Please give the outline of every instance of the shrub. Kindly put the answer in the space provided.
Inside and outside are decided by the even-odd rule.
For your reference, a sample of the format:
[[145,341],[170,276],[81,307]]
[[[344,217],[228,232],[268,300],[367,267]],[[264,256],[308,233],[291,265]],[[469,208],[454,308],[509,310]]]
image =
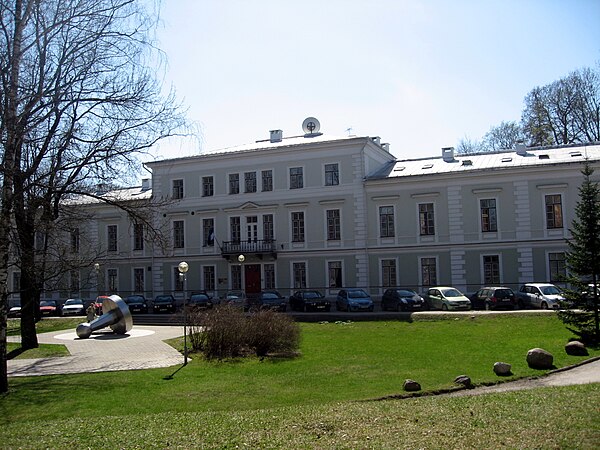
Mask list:
[[248,345],[259,357],[263,357],[270,353],[290,353],[298,351],[300,340],[300,328],[289,316],[272,311],[260,311],[250,317],[247,332]]
[[245,315],[240,310],[227,305],[223,305],[212,310],[208,310],[204,312],[194,312],[190,314],[190,340],[192,348],[196,352],[201,351],[209,359],[221,359],[242,356],[247,350],[247,343],[245,337],[245,330],[247,326],[247,321]]

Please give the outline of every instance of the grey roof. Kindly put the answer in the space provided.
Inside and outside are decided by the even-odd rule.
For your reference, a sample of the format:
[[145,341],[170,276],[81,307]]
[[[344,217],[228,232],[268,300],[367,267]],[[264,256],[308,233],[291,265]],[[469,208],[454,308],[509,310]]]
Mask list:
[[525,153],[521,155],[514,150],[456,155],[447,161],[442,156],[438,157],[418,159],[396,160],[370,175],[367,179],[395,178],[417,176],[425,176],[434,174],[459,173],[522,167],[531,167],[573,163],[581,163],[587,158],[591,161],[600,161],[600,143],[590,145],[575,145],[556,147],[527,148]]

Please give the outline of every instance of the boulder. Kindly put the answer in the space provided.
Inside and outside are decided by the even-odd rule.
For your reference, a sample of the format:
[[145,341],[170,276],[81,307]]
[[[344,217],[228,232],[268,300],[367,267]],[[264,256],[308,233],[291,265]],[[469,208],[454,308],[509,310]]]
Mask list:
[[585,346],[582,342],[578,341],[571,341],[565,345],[565,350],[568,355],[579,356],[586,356],[589,354]]
[[417,381],[409,379],[406,379],[404,382],[403,387],[405,391],[413,392],[415,391],[419,391],[421,390],[421,386]]
[[553,366],[553,355],[547,351],[543,349],[539,348],[533,348],[528,351],[526,359],[528,364],[530,368],[537,369],[551,369]]
[[459,375],[454,379],[454,383],[462,385],[468,388],[472,387],[471,378],[466,375]]
[[503,362],[496,362],[493,367],[493,371],[494,371],[496,375],[502,376],[511,375],[511,371],[512,367],[511,364]]

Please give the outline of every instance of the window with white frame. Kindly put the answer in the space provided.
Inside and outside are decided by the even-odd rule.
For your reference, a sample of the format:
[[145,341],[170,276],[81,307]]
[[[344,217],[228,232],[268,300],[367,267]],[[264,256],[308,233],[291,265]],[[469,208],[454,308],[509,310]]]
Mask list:
[[230,237],[231,241],[238,243],[240,242],[241,238],[241,221],[239,216],[233,216],[235,217],[230,217]]
[[231,270],[231,289],[238,290],[242,289],[242,276],[241,265],[232,265],[230,266]]
[[497,284],[501,283],[500,276],[500,266],[499,255],[483,255],[483,270],[484,284],[489,285]]
[[342,273],[342,261],[328,261],[328,278],[329,288],[342,288],[343,284]]
[[172,198],[175,199],[182,199],[184,196],[184,184],[183,179],[177,179],[172,181]]
[[298,189],[303,188],[303,168],[301,167],[294,167],[289,169],[290,179],[290,189]]
[[421,271],[421,282],[423,286],[433,286],[437,285],[437,265],[436,258],[432,257],[425,257],[420,259]]
[[267,289],[274,289],[276,288],[275,283],[275,265],[273,264],[265,264],[263,268],[264,274],[264,288]]
[[549,252],[548,257],[550,280],[552,282],[565,282],[565,278],[567,274],[566,256],[564,252]]
[[306,288],[306,262],[294,262],[292,268],[293,266],[293,287],[296,289],[301,289]]
[[180,272],[177,266],[173,267],[173,281],[174,291],[181,292],[185,291],[184,290],[185,280],[185,275]]
[[202,196],[205,197],[213,196],[214,194],[214,180],[213,176],[204,176],[206,177],[202,177]]
[[140,251],[144,249],[144,225],[141,223],[133,223],[133,250]]
[[556,229],[563,228],[562,198],[561,194],[554,194],[545,196],[546,219],[547,229]]
[[419,205],[419,216],[420,236],[430,236],[435,234],[434,209],[434,203],[424,203]]
[[215,275],[215,266],[203,266],[203,273],[204,289],[207,291],[214,291],[215,289],[216,282]]
[[380,238],[385,238],[394,237],[395,235],[394,214],[394,210],[393,206],[381,206],[379,209],[380,233]]
[[117,252],[118,248],[118,230],[117,225],[108,225],[107,228],[107,250],[110,252]]
[[70,234],[71,246],[71,253],[77,254],[80,250],[80,232],[79,228],[75,227],[77,228],[72,229]]
[[177,220],[173,222],[173,247],[176,248],[181,249],[185,247],[184,224],[184,220]]
[[339,241],[341,238],[341,225],[340,210],[338,209],[326,210],[327,230],[327,240],[332,241]]
[[229,174],[229,194],[239,194],[239,174],[237,173],[232,173],[234,174]]
[[271,170],[264,170],[261,172],[262,180],[262,190],[263,192],[272,191],[273,189],[273,171]]
[[245,193],[253,193],[257,192],[257,185],[256,172],[244,172]]
[[396,259],[385,259],[381,261],[382,285],[384,287],[392,287],[397,285]]
[[210,247],[214,246],[214,242],[215,238],[214,233],[214,218],[205,218],[202,222],[203,244],[204,247]]
[[107,288],[110,293],[113,293],[118,292],[118,272],[116,268],[108,268],[107,271]]
[[144,272],[144,268],[134,268],[133,270],[134,282],[134,292],[143,294],[145,290]]
[[304,219],[304,212],[291,212],[292,230],[292,242],[304,242],[305,238]]
[[329,164],[325,164],[325,186],[334,186],[339,185],[339,167],[337,163],[333,163]]
[[272,241],[274,238],[274,228],[273,215],[271,214],[266,214],[262,216],[263,224],[263,239],[267,241]]
[[497,232],[497,218],[496,199],[480,199],[481,230],[483,232]]

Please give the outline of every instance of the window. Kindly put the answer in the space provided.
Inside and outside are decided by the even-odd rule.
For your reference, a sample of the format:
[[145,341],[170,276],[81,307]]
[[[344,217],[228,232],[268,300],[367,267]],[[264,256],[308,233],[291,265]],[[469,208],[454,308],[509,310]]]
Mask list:
[[107,228],[107,250],[110,252],[116,252],[117,250],[118,234],[117,229],[117,225],[109,225]]
[[144,249],[144,228],[143,224],[139,223],[134,223],[133,227],[133,231],[134,249],[139,251]]
[[258,239],[258,216],[248,216],[245,218],[246,224],[246,236],[248,242],[256,242]]
[[330,186],[339,185],[339,169],[337,163],[330,164],[325,164],[325,185]]
[[184,196],[184,190],[183,179],[176,179],[178,180],[173,180],[172,185],[172,195],[173,199],[182,199]]
[[274,238],[274,230],[273,217],[272,213],[267,215],[263,215],[263,239],[267,241],[272,241]]
[[481,199],[480,202],[481,224],[481,232],[497,232],[497,220],[496,199]]
[[546,216],[547,228],[552,229],[563,228],[562,205],[561,196],[562,195],[558,194],[553,195],[545,195]]
[[214,194],[214,180],[212,176],[205,176],[207,177],[202,177],[202,196],[205,197],[213,196]]
[[437,278],[436,259],[431,257],[427,257],[425,258],[421,258],[421,282],[423,286],[433,286],[437,285]]
[[383,287],[391,287],[396,286],[397,282],[396,269],[396,261],[393,259],[390,259],[381,261],[382,279],[382,283]]
[[380,237],[382,238],[395,237],[394,214],[394,208],[391,206],[383,206],[379,208],[380,228]]
[[205,266],[203,267],[204,289],[207,291],[214,291],[215,289],[215,267],[213,266]]
[[275,268],[274,264],[265,264],[264,267],[264,284],[265,282],[264,288],[267,289],[275,289]]
[[434,216],[434,203],[427,203],[425,204],[419,204],[419,213],[420,235],[422,236],[435,235]]
[[238,194],[239,192],[239,174],[235,173],[236,174],[229,174],[229,194]]
[[341,261],[328,261],[328,276],[329,280],[328,280],[330,288],[340,288],[343,286],[342,281],[342,265]]
[[243,288],[242,287],[241,278],[242,280],[241,271],[241,265],[231,265],[231,289],[235,290],[239,290]]
[[144,275],[144,269],[142,268],[134,268],[134,292],[143,294],[145,290]]
[[184,221],[173,221],[173,244],[174,248],[184,248],[185,244],[184,233]]
[[304,242],[305,238],[304,229],[304,212],[292,212],[292,242]]
[[110,268],[108,269],[107,270],[107,287],[108,291],[114,293],[114,292],[118,292],[118,272],[116,268]]
[[293,287],[297,289],[301,289],[306,288],[306,264],[303,262],[293,263]]
[[214,219],[210,218],[206,219],[203,219],[202,223],[203,243],[203,247],[210,247],[214,246],[215,235],[214,230]]
[[69,288],[71,293],[75,293],[79,292],[80,286],[80,278],[79,271],[75,270],[71,270],[69,273]]
[[263,170],[262,173],[262,191],[264,192],[273,190],[273,171],[271,170]]
[[185,275],[179,272],[178,268],[176,265],[173,269],[174,290],[180,292],[184,291],[184,287]]
[[290,189],[296,189],[303,188],[303,171],[302,167],[294,167],[296,168],[291,168],[289,169],[290,177]]
[[491,285],[500,283],[500,270],[499,255],[483,255],[483,266],[484,284]]
[[257,192],[257,185],[256,172],[246,172],[245,174],[244,172],[245,189],[245,193],[252,193]]
[[12,276],[13,286],[13,292],[19,292],[21,289],[21,273],[19,272],[13,272],[13,278]]
[[80,249],[80,232],[79,228],[74,228],[71,232],[71,253],[75,253],[75,254],[79,253]]
[[235,216],[237,217],[231,217],[230,220],[230,237],[231,241],[238,243],[240,242],[241,238],[241,228],[240,217]]
[[566,265],[566,258],[565,253],[561,252],[554,253],[548,253],[549,266],[550,280],[552,282],[564,282],[567,274]]
[[331,241],[332,240],[341,240],[341,235],[340,226],[341,228],[340,219],[340,209],[335,209],[326,211],[327,219],[327,239]]

